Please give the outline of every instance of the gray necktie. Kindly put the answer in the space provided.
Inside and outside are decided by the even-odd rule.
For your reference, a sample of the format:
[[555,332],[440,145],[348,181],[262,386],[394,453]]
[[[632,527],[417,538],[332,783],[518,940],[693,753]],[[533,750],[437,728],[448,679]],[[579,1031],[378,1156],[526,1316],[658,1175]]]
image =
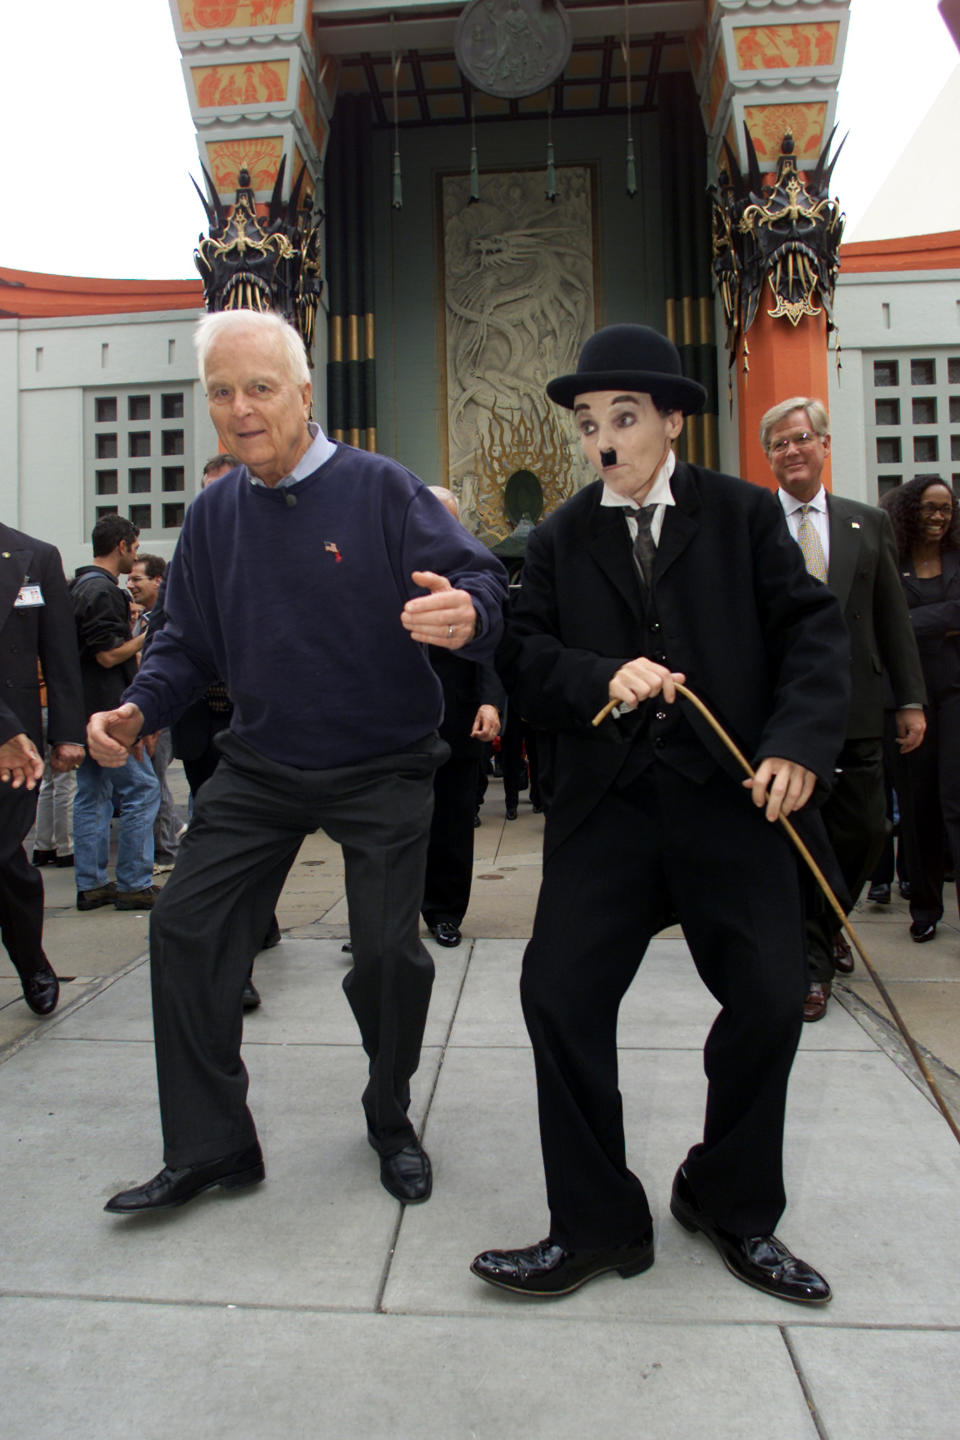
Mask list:
[[650,505],[631,512],[637,524],[637,533],[633,543],[633,553],[643,583],[648,590],[651,584],[657,547],[651,532],[651,528],[656,508]]

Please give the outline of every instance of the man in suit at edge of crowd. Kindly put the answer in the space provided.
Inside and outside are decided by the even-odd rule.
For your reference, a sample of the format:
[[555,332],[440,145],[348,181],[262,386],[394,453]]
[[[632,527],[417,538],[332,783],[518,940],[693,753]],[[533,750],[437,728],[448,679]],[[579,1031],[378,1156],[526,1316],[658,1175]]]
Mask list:
[[[172,721],[217,677],[235,705],[216,770],[200,791],[178,860],[151,920],[151,968],[164,1167],[152,1180],[112,1196],[105,1209],[123,1216],[182,1205],[207,1189],[248,1187],[266,1177],[241,1058],[243,986],[303,836],[321,827],[342,847],[354,962],[343,983],[370,1064],[362,1104],[383,1187],[401,1203],[423,1203],[432,1193],[432,1165],[408,1114],[434,975],[433,961],[418,935],[434,771],[449,751],[437,734],[443,693],[423,647],[434,644],[486,660],[500,639],[507,578],[497,557],[438,506],[418,477],[388,457],[330,441],[310,416],[312,388],[302,338],[276,313],[241,310],[206,314],[195,330],[199,371],[219,440],[241,463],[191,503],[169,569],[165,622],[119,708],[91,717],[87,742],[104,765],[121,765],[143,736]],[[262,644],[261,636],[282,636],[284,644]]]
[[33,824],[43,766],[44,741],[38,660],[47,689],[47,732],[52,770],[61,773],[77,769],[84,759],[85,717],[73,611],[59,553],[54,546],[0,523],[0,676],[4,685],[0,702],[0,935],[20,978],[26,1004],[41,1017],[54,1011],[59,997],[59,981],[42,947],[44,892],[41,874],[28,860],[23,843]]
[[[438,733],[450,747],[451,755],[434,774],[434,806],[427,857],[422,913],[425,923],[439,945],[451,949],[461,944],[461,922],[470,902],[479,775],[482,746],[500,734],[504,698],[502,686],[492,664],[471,662],[441,648],[431,648],[429,659],[444,688],[444,716]],[[430,491],[453,518],[459,520],[459,501],[447,487],[431,486]]]
[[[820,400],[808,397],[791,397],[770,408],[760,421],[760,441],[778,486],[778,496],[791,534],[800,546],[808,572],[827,586],[838,598],[851,641],[851,701],[834,784],[821,813],[852,907],[881,855],[887,828],[883,767],[884,671],[889,680],[895,704],[896,743],[905,755],[921,744],[926,726],[923,706],[926,692],[915,635],[899,576],[895,542],[889,517],[878,508],[827,493],[821,479],[831,448],[828,413]],[[851,973],[855,962],[833,910],[823,906],[807,918],[809,981],[803,1008],[803,1020],[812,1023],[824,1017],[835,972]]]
[[[798,862],[777,818],[803,810],[819,781],[829,784],[849,701],[848,644],[837,600],[808,576],[770,491],[674,458],[672,444],[705,397],[704,387],[684,377],[677,347],[646,325],[612,325],[585,342],[576,373],[552,380],[547,395],[574,414],[585,456],[600,477],[539,525],[529,538],[521,587],[498,658],[502,679],[530,722],[556,735],[541,892],[521,975],[521,1000],[534,1051],[550,1228],[547,1238],[523,1249],[486,1251],[473,1260],[473,1272],[495,1286],[542,1297],[564,1295],[602,1274],[638,1275],[654,1261],[653,1223],[643,1186],[627,1165],[616,1051],[617,1012],[652,936],[678,916],[697,969],[722,1008],[705,1043],[708,1090],[702,1142],[693,1145],[674,1178],[670,1211],[687,1230],[706,1235],[734,1276],[780,1298],[822,1305],[832,1296],[827,1281],[772,1233],[785,1207],[782,1148],[787,1083],[799,1036],[806,969]],[[730,730],[756,769],[750,781],[695,709],[677,697],[676,682],[688,684]],[[618,708],[595,728],[591,721],[609,700]]]

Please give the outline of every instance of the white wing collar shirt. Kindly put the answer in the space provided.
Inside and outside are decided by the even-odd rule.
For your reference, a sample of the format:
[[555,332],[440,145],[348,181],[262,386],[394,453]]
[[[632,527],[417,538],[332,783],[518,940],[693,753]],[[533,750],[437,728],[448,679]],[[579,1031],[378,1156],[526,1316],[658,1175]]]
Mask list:
[[[650,532],[655,545],[659,543],[666,507],[675,505],[670,480],[676,465],[676,457],[671,449],[642,502],[642,508],[655,507]],[[632,513],[638,509],[635,501],[619,494],[604,484],[600,505],[624,510],[632,544],[637,536],[637,522]]]

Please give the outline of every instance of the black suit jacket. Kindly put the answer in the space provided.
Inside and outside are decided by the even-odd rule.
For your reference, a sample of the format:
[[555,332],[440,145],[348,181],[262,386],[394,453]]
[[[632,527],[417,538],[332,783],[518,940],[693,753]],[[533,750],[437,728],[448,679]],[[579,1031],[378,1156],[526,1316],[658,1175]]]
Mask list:
[[[59,552],[51,545],[0,523],[0,744],[18,733],[26,732],[42,755],[44,742],[40,690],[37,665],[39,659],[47,686],[48,706],[48,737],[51,743],[84,743],[85,727],[79,660],[73,612]],[[15,603],[24,585],[39,586],[43,605],[18,607]]]
[[887,672],[896,708],[924,702],[926,692],[916,641],[900,579],[893,531],[888,515],[881,509],[827,494],[830,545],[827,583],[841,604],[851,643],[851,701],[846,730],[846,739],[880,738],[883,734],[884,698],[883,671]]
[[[798,546],[790,538],[778,500],[768,490],[681,461],[670,481],[676,505],[667,508],[654,566],[653,589],[664,661],[718,715],[753,764],[770,755],[799,762],[829,782],[843,736],[849,692],[849,646],[838,604],[831,592],[807,575]],[[599,480],[570,499],[529,536],[521,588],[498,659],[501,676],[530,723],[556,733],[555,782],[544,844],[552,849],[579,824],[618,777],[644,709],[592,729],[591,720],[607,701],[609,679],[624,662],[650,652],[641,596],[623,513],[599,504],[603,486]],[[687,702],[680,701],[707,751],[740,782],[744,776],[712,731]]]
[[442,684],[444,697],[444,713],[438,734],[450,745],[452,756],[465,758],[479,757],[482,752],[482,742],[472,738],[470,733],[479,707],[483,704],[494,705],[502,714],[504,706],[504,691],[492,665],[462,659],[457,654],[442,647],[430,646],[428,650],[430,662]]

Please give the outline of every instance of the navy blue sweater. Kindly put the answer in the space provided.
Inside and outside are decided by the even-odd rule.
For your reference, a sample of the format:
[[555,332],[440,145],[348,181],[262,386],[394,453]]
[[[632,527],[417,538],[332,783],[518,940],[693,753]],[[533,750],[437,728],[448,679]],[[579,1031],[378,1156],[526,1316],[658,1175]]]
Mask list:
[[438,728],[442,715],[442,691],[423,646],[412,641],[399,620],[405,600],[424,593],[409,579],[413,570],[434,570],[470,593],[481,620],[481,636],[457,653],[478,661],[491,657],[500,636],[507,577],[497,557],[453,519],[416,476],[389,458],[339,444],[332,458],[309,476],[284,490],[253,486],[243,466],[204,490],[190,506],[168,573],[165,628],[156,636],[137,677],[123,695],[144,713],[144,734],[169,725],[213,680],[222,679],[235,706],[230,728],[256,751],[278,762],[309,770],[341,766],[401,750]]

